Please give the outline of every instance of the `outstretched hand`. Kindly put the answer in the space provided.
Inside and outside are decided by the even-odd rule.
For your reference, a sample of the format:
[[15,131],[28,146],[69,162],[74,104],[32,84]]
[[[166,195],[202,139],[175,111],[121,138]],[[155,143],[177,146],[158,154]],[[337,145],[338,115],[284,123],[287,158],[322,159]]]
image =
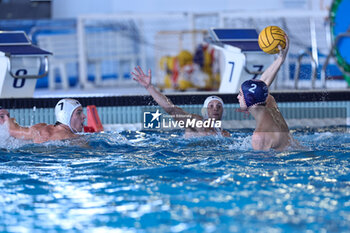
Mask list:
[[9,118],[10,117],[9,112],[5,109],[0,109],[0,125],[4,124]]
[[151,86],[151,79],[152,77],[150,68],[148,71],[148,75],[144,74],[144,73],[140,66],[138,66],[134,68],[134,72],[131,72],[132,78],[140,84],[147,89],[148,88]]

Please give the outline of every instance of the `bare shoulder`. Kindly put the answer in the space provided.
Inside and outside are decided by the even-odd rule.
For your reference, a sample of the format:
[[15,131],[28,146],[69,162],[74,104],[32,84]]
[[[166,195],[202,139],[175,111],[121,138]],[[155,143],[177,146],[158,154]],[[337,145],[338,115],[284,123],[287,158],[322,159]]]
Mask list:
[[34,140],[34,142],[40,143],[48,141],[63,140],[72,138],[76,138],[77,136],[69,131],[65,130],[60,127],[57,127],[53,125],[42,124],[39,124],[35,125],[36,130],[33,130]]
[[37,130],[40,130],[46,128],[48,125],[45,123],[39,123],[34,125],[30,128]]
[[29,130],[31,134],[34,138],[34,139],[39,137],[37,136],[42,136],[47,137],[49,134],[49,130],[50,130],[47,124],[43,123],[38,123],[40,124],[36,124],[30,127]]
[[267,99],[266,106],[266,107],[270,108],[273,107],[277,107],[277,104],[274,97],[270,94],[269,94]]
[[31,133],[34,135],[41,135],[46,137],[50,135],[52,130],[52,129],[51,125],[47,125],[46,123],[39,123],[35,125],[34,125],[31,127],[30,128]]
[[35,143],[40,143],[45,142],[49,140],[53,134],[53,127],[52,125],[48,125],[44,123],[40,123],[31,127],[31,132]]
[[64,130],[63,128],[54,126],[55,125],[47,125],[45,128],[45,130],[49,137],[49,140],[62,140],[71,138],[75,138],[73,137],[77,136],[70,131]]

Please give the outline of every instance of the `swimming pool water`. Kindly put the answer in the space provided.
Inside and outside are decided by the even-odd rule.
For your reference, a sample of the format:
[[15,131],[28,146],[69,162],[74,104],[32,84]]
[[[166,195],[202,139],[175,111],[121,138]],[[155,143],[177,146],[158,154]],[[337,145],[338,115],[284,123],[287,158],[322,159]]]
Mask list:
[[233,137],[226,139],[212,137],[208,138],[182,139],[182,131],[150,132],[125,131],[120,133],[110,132],[85,136],[81,141],[86,142],[88,147],[73,146],[68,142],[53,142],[40,145],[30,144],[11,139],[1,139],[0,160],[0,232],[347,232],[350,228],[350,137],[345,126],[319,129],[294,129],[293,134],[307,149],[282,152],[254,152],[250,145],[252,130],[230,131]]

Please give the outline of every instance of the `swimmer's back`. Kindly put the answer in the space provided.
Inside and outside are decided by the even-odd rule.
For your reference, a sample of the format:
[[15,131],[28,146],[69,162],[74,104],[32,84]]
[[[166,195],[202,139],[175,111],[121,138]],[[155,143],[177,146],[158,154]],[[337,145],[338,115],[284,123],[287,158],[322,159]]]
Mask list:
[[52,125],[48,125],[43,123],[41,123],[34,126],[33,125],[33,130],[35,130],[36,136],[34,139],[35,144],[36,143],[40,143],[48,141],[61,140],[78,137],[78,135],[73,134],[64,130],[59,126]]

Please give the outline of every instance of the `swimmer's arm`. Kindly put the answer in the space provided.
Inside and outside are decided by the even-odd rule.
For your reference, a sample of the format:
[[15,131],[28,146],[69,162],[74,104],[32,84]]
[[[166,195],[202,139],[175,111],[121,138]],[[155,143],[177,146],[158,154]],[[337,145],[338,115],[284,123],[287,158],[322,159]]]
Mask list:
[[[190,116],[190,114],[185,111],[181,108],[173,104],[172,101],[160,92],[152,85],[151,85],[147,88],[146,88],[156,102],[170,115],[174,116],[175,119],[184,118],[184,116]],[[177,117],[177,116],[181,116],[182,117]]]
[[[169,114],[175,116],[174,118],[176,119],[180,119],[184,118],[183,116],[190,116],[190,114],[186,112],[181,108],[173,104],[171,100],[161,93],[157,88],[152,85],[151,80],[152,76],[151,74],[151,70],[148,71],[148,75],[144,74],[143,70],[138,66],[136,66],[134,72],[131,72],[131,76],[132,75],[134,80],[136,81],[146,89],[157,103]],[[176,115],[182,116],[180,117],[176,117]]]
[[32,132],[31,128],[21,126],[16,122],[14,118],[10,118],[7,120],[8,126],[8,128],[10,136],[20,139],[27,140],[32,140],[33,138]]
[[10,136],[14,137],[18,139],[27,140],[35,140],[35,138],[39,133],[39,128],[47,124],[41,123],[42,124],[37,124],[31,127],[25,127],[21,126],[16,122],[14,118],[9,118],[7,122],[8,122],[8,128]]
[[31,135],[30,128],[19,126],[15,119],[16,118],[10,118],[10,116],[7,110],[3,109],[1,109],[0,112],[0,123],[3,124],[7,124],[9,135],[16,138],[31,140]]
[[289,40],[287,36],[286,37],[286,45],[285,49],[283,49],[279,46],[280,51],[278,56],[275,60],[265,71],[262,75],[260,79],[260,80],[265,82],[268,87],[271,85],[275,78],[277,74],[277,73],[284,62],[288,52],[289,48]]

